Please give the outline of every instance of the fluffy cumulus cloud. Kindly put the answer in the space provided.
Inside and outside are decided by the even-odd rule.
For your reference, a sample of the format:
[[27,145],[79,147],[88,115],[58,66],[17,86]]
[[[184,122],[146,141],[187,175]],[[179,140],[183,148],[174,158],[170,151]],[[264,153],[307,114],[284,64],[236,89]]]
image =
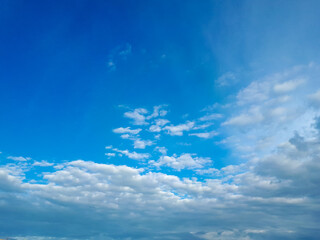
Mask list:
[[135,140],[134,141],[134,148],[143,149],[147,148],[146,147],[146,146],[150,146],[154,144],[151,140],[145,140],[137,139]]
[[154,160],[149,161],[149,164],[153,165],[157,167],[166,166],[170,167],[179,171],[182,169],[197,169],[202,168],[209,163],[211,163],[211,161],[209,158],[205,158],[197,157],[187,153],[188,154],[183,154],[179,156],[179,157],[175,155],[170,157],[171,156],[161,156],[159,160],[158,161],[154,161]]
[[169,123],[170,121],[166,119],[156,119],[153,125],[150,126],[149,131],[154,132],[159,132],[163,130],[163,126]]
[[[171,122],[164,105],[148,108],[136,108],[123,114],[129,125],[113,129],[115,136],[120,138],[119,148],[107,145],[104,162],[79,160],[60,162],[35,161],[30,158],[9,156],[1,153],[0,178],[0,236],[16,239],[46,240],[81,239],[173,239],[222,240],[243,239],[247,240],[300,239],[318,239],[320,235],[320,189],[320,127],[318,67],[312,64],[304,66],[298,66],[279,73],[252,80],[247,86],[243,86],[227,104],[208,107],[192,120],[188,115],[182,122]],[[222,147],[230,149],[232,161],[206,151],[200,153],[203,148]],[[127,165],[118,165],[121,157],[122,164],[127,161]],[[222,81],[234,78],[229,75]]]
[[145,115],[149,112],[146,109],[142,108],[138,108],[131,111],[129,111],[124,113],[124,117],[128,118],[133,120],[133,124],[136,125],[147,125],[148,123],[146,121],[146,117]]
[[147,114],[149,113],[147,109],[143,108],[137,108],[131,111],[126,112],[124,113],[124,117],[134,120],[133,121],[132,123],[135,125],[148,125],[150,120],[157,117],[162,117],[166,115],[167,114],[167,110],[165,110],[166,105],[160,105],[158,106],[154,106],[153,111],[151,114]]
[[[133,239],[317,239],[320,233],[318,226],[320,209],[319,197],[320,169],[320,141],[318,129],[314,129],[313,135],[302,136],[297,133],[288,140],[277,147],[277,151],[262,158],[255,158],[240,166],[228,166],[229,169],[219,170],[220,178],[208,178],[203,181],[196,178],[180,178],[176,176],[159,172],[147,172],[143,169],[109,164],[100,164],[89,161],[78,160],[65,163],[54,171],[41,173],[41,179],[23,181],[23,174],[15,175],[4,166],[0,169],[1,211],[7,213],[0,216],[1,220],[0,230],[3,235],[19,238],[26,235],[30,239],[66,239],[125,239],[129,236]],[[188,153],[180,156],[163,156],[156,164],[163,166],[179,168],[201,168],[210,160],[198,158]]]
[[176,125],[172,125],[164,127],[164,131],[165,129],[169,135],[174,136],[182,136],[184,131],[189,131],[194,127],[195,123],[193,121],[189,121],[183,124]]

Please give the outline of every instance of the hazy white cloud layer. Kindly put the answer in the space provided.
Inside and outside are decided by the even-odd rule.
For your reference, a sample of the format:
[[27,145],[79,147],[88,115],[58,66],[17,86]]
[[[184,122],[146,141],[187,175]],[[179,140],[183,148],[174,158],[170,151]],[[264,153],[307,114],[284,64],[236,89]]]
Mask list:
[[[240,239],[251,240],[268,239],[320,239],[320,205],[320,120],[319,115],[320,97],[319,67],[313,63],[305,66],[299,66],[252,81],[237,92],[234,99],[224,106],[216,105],[206,108],[206,112],[195,118],[188,117],[179,123],[169,120],[167,106],[156,106],[150,111],[145,108],[132,109],[124,113],[130,126],[117,126],[113,131],[123,142],[122,147],[106,146],[106,163],[78,160],[56,163],[34,160],[29,157],[0,156],[8,161],[0,167],[0,235],[20,239],[42,240],[55,239],[164,239],[225,240]],[[215,156],[205,156],[196,151],[192,141],[209,141],[210,146],[223,146],[230,149],[234,163],[217,168]],[[236,76],[229,73],[218,80],[220,87],[227,87],[230,82],[237,82]],[[177,151],[179,141],[189,148],[189,152]],[[119,159],[128,161],[127,165],[116,164]]]

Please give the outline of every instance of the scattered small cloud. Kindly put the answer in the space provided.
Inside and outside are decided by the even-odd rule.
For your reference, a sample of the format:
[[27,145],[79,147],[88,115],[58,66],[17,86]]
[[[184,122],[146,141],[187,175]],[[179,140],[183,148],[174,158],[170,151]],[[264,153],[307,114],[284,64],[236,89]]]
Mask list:
[[119,128],[113,129],[113,132],[116,133],[122,134],[124,133],[128,133],[134,135],[138,134],[142,129],[138,128],[140,129],[131,129],[130,127],[126,127],[126,128],[121,127]]
[[110,158],[111,157],[115,157],[117,155],[114,153],[105,153],[106,156]]
[[159,132],[161,131],[163,126],[169,123],[170,121],[166,119],[156,119],[154,125],[151,125],[149,129],[150,132]]
[[147,125],[150,123],[146,122],[146,117],[145,115],[149,112],[146,109],[142,108],[138,108],[131,111],[129,111],[124,113],[124,117],[128,118],[133,120],[133,124],[136,125]]
[[8,156],[7,159],[14,160],[14,161],[18,161],[22,162],[31,160],[31,158],[30,157],[26,157],[18,156],[20,157],[12,156]]
[[209,114],[204,116],[198,119],[201,121],[210,121],[219,119],[223,117],[223,115],[218,113],[211,113],[213,114]]
[[162,167],[160,166],[165,166],[170,167],[176,170],[180,171],[183,169],[197,169],[202,168],[208,164],[212,162],[210,158],[204,158],[193,156],[193,154],[186,153],[179,156],[179,157],[175,155],[171,156],[161,156],[159,160],[158,161],[154,161],[154,160],[149,161],[149,164],[153,165],[158,168]]
[[32,165],[34,166],[47,167],[55,165],[54,164],[44,160],[40,161],[39,163],[39,161],[35,161]]
[[145,146],[150,146],[154,144],[154,142],[150,140],[144,140],[137,138],[139,139],[135,139],[134,142],[134,148],[137,149],[144,149],[147,147]]
[[215,82],[217,85],[222,87],[223,86],[228,86],[234,84],[237,80],[235,74],[231,72],[228,72],[224,74],[218,78]]
[[173,125],[167,126],[162,129],[167,130],[167,133],[172,136],[182,136],[184,131],[189,131],[194,127],[195,123],[192,121],[187,121],[186,123],[177,125]]
[[219,134],[215,131],[210,131],[210,132],[194,133],[190,133],[189,136],[195,136],[201,138],[208,139],[218,135]]
[[165,105],[160,105],[158,106],[154,106],[153,109],[153,113],[146,117],[147,120],[148,118],[148,120],[153,118],[160,117],[158,116],[162,117],[166,115],[167,114],[167,110],[163,109],[163,108],[167,106]]
[[168,150],[166,147],[161,147],[157,146],[157,148],[156,146],[154,150],[159,152],[163,155],[166,155]]
[[120,150],[116,148],[114,148],[113,151],[120,153],[126,156],[131,159],[137,160],[141,160],[148,159],[150,156],[150,154],[146,153],[140,153],[134,152],[136,151],[131,152],[128,150]]

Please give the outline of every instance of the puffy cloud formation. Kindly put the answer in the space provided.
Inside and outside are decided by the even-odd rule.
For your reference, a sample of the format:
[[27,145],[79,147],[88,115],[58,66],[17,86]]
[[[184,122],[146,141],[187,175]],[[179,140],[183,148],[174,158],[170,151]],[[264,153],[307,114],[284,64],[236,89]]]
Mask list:
[[133,124],[136,125],[147,125],[148,123],[146,121],[146,117],[145,115],[149,112],[146,109],[142,108],[137,108],[132,111],[126,112],[124,113],[124,117],[129,118],[133,120]]
[[[107,164],[100,164],[88,161],[78,160],[65,163],[54,171],[41,173],[43,179],[23,181],[23,173],[18,174],[10,171],[5,166],[0,169],[1,211],[7,213],[0,216],[2,222],[0,229],[2,234],[19,238],[19,236],[31,236],[27,239],[46,239],[35,236],[47,236],[53,239],[125,239],[128,235],[133,239],[304,239],[317,239],[320,233],[318,225],[320,206],[319,202],[320,164],[318,157],[320,153],[320,140],[317,128],[315,133],[310,137],[301,136],[297,133],[288,141],[278,146],[277,151],[262,158],[256,158],[242,165],[231,165],[223,169],[215,171],[219,178],[207,178],[201,181],[196,178],[180,178],[176,176],[159,172],[147,172],[143,169]],[[169,165],[179,168],[183,165],[192,168],[202,166],[208,159],[201,159],[185,154],[178,157],[163,156],[158,164]]]
[[[163,106],[154,106],[152,111],[142,108],[137,108],[124,113],[131,125],[117,128],[112,131],[120,135],[121,147],[107,146],[105,162],[98,162],[79,160],[60,163],[50,163],[46,161],[37,161],[30,158],[1,155],[8,161],[0,166],[0,234],[17,239],[45,240],[82,239],[173,239],[222,240],[243,239],[247,240],[300,239],[319,239],[320,189],[320,146],[319,93],[320,85],[317,81],[317,66],[311,64],[306,66],[300,66],[253,81],[239,90],[234,99],[224,105],[215,104],[205,108],[206,113],[191,119],[187,115],[180,124],[163,118],[167,113]],[[205,155],[200,152],[205,142],[214,147],[224,144],[231,152],[232,161],[212,154]],[[127,161],[126,165],[119,165],[120,156],[122,162]],[[137,130],[133,125],[140,125]]]
[[127,128],[119,127],[121,128],[117,128],[113,130],[114,133],[118,133],[122,134],[127,133],[135,135],[139,133],[142,130],[140,129],[132,129],[129,127],[125,127]]
[[193,121],[189,121],[183,124],[176,125],[172,125],[164,127],[165,130],[167,130],[167,133],[172,136],[182,136],[184,131],[189,131],[194,127],[195,123]]
[[206,164],[211,163],[211,161],[209,158],[205,158],[193,157],[192,154],[182,154],[182,155],[178,157],[175,155],[171,157],[169,156],[161,156],[159,160],[159,161],[156,162],[152,160],[148,163],[157,167],[166,166],[170,167],[179,171],[182,169],[196,169],[205,167]]

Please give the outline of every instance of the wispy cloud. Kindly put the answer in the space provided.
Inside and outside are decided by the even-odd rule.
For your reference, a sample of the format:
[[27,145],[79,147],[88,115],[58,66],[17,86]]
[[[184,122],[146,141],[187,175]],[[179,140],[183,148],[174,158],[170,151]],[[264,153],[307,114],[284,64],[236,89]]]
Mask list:
[[237,80],[237,79],[234,73],[230,72],[228,72],[224,74],[218,78],[215,82],[218,86],[228,86],[234,84]]
[[35,161],[33,164],[33,166],[47,167],[51,166],[55,165],[54,164],[44,160],[40,161],[39,163],[39,161]]
[[186,123],[182,124],[166,126],[162,129],[167,130],[167,133],[172,136],[182,136],[184,131],[189,131],[194,127],[195,123],[192,121],[187,121]]
[[201,138],[208,139],[218,135],[219,134],[215,131],[212,131],[208,132],[194,133],[190,133],[189,136],[195,136]]
[[198,119],[201,121],[210,121],[222,118],[223,116],[222,114],[216,113],[210,113],[212,114],[208,114]]
[[113,148],[112,150],[119,153],[124,155],[131,159],[137,160],[141,160],[148,159],[150,156],[150,154],[146,153],[140,153],[134,152],[136,151],[131,152],[128,150],[120,150],[116,148]]
[[140,129],[131,129],[130,127],[126,127],[126,128],[121,127],[119,128],[113,129],[114,134],[115,133],[124,134],[122,133],[127,133],[135,135],[139,133],[142,129],[138,128]]
[[110,54],[108,55],[108,59],[106,64],[109,71],[114,71],[117,69],[117,65],[123,61],[127,60],[127,58],[132,52],[132,48],[131,44],[127,43],[123,46],[117,46],[116,48],[112,49]]
[[19,157],[15,156],[8,156],[7,159],[14,160],[14,161],[18,161],[22,162],[31,160],[31,158],[30,157],[26,157],[18,156]]
[[154,144],[154,142],[150,140],[144,140],[137,138],[139,139],[134,139],[134,148],[139,149],[144,149],[147,147],[145,146],[150,146]]
[[170,167],[179,171],[183,169],[197,169],[202,168],[208,164],[212,162],[210,158],[204,158],[193,156],[192,154],[186,153],[179,156],[179,157],[175,155],[171,156],[161,156],[159,160],[157,161],[152,161],[154,160],[149,161],[149,164],[154,165],[154,166],[160,168],[158,167],[165,166]]

